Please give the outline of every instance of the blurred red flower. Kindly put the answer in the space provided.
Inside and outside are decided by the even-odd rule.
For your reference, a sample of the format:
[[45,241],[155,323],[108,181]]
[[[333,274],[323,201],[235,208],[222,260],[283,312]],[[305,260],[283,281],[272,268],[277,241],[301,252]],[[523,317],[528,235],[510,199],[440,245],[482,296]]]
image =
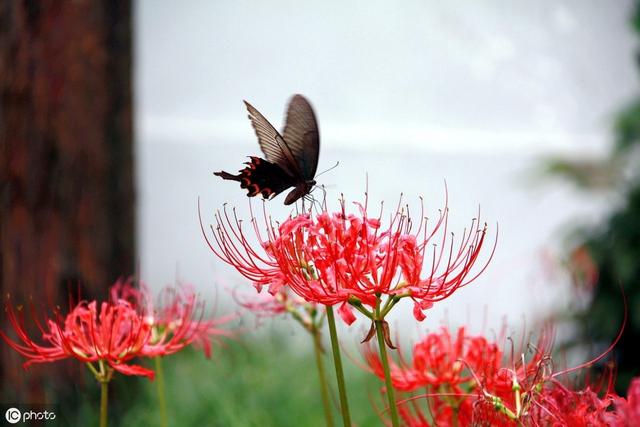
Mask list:
[[614,396],[613,397],[615,405],[617,411],[623,414],[624,419],[630,421],[634,421],[627,424],[630,426],[640,425],[640,377],[635,377],[631,382],[628,389],[626,399]]
[[[391,375],[393,386],[398,390],[408,392],[420,389],[429,388],[442,391],[458,393],[467,393],[475,384],[475,377],[470,373],[473,369],[481,378],[493,377],[501,367],[503,353],[495,343],[489,341],[482,336],[472,336],[467,334],[464,327],[459,328],[456,335],[452,337],[448,329],[443,327],[439,332],[430,333],[414,346],[412,363],[406,363],[400,351],[400,358],[398,362],[391,361]],[[369,367],[374,374],[383,379],[384,374],[378,353],[367,347],[364,354]]]
[[154,372],[141,366],[128,364],[134,358],[146,355],[145,348],[151,336],[151,327],[128,302],[121,300],[110,302],[80,302],[64,317],[57,312],[55,320],[47,319],[44,325],[37,322],[42,334],[42,343],[40,344],[30,338],[26,331],[23,318],[17,316],[12,306],[7,309],[9,321],[19,340],[15,342],[0,330],[0,336],[15,350],[26,358],[25,368],[34,363],[46,363],[73,357],[83,362],[105,362],[116,371],[128,375],[142,375],[153,379]]
[[[640,378],[635,379],[630,386],[627,399],[615,395],[610,389],[610,383],[602,390],[588,386],[579,390],[573,390],[558,381],[552,371],[550,353],[554,336],[548,328],[544,330],[537,343],[519,351],[519,356],[506,358],[497,343],[478,335],[468,335],[464,328],[459,328],[454,338],[447,329],[443,328],[438,332],[429,334],[415,345],[411,362],[407,362],[401,353],[399,361],[391,363],[391,378],[395,389],[406,393],[407,398],[399,406],[399,414],[407,426],[445,426],[460,425],[505,426],[528,425],[554,426],[634,426],[640,421]],[[363,353],[369,370],[383,380],[384,374],[379,357],[368,345]]]
[[175,353],[191,343],[204,347],[207,356],[211,351],[210,337],[231,334],[217,327],[233,317],[202,320],[202,304],[198,302],[195,293],[188,288],[164,290],[164,303],[158,311],[154,309],[146,288],[137,288],[127,281],[118,281],[111,289],[111,298],[109,302],[81,301],[66,316],[56,311],[55,318],[39,322],[35,312],[33,317],[42,334],[41,344],[32,339],[27,332],[21,310],[18,315],[12,305],[7,305],[8,320],[19,340],[14,340],[0,330],[0,336],[15,350],[26,358],[25,367],[35,363],[46,363],[68,358],[75,358],[83,362],[104,362],[117,371],[127,375],[142,375],[153,379],[154,371],[128,363],[136,357],[153,357]]
[[311,305],[296,295],[288,292],[286,288],[283,288],[273,295],[268,293],[254,294],[233,292],[233,296],[237,303],[242,307],[249,310],[259,318],[270,317],[287,313],[300,307]]
[[150,326],[152,330],[152,334],[145,348],[145,355],[152,357],[166,355],[174,353],[189,345],[203,348],[206,357],[211,357],[212,349],[211,340],[221,336],[233,336],[231,331],[219,328],[237,317],[234,314],[217,318],[205,318],[204,301],[198,299],[197,295],[193,288],[187,285],[163,288],[159,296],[159,301],[157,305],[153,303],[153,299],[148,288],[142,282],[136,287],[129,281],[119,281],[111,289],[111,300],[124,300],[130,302]]

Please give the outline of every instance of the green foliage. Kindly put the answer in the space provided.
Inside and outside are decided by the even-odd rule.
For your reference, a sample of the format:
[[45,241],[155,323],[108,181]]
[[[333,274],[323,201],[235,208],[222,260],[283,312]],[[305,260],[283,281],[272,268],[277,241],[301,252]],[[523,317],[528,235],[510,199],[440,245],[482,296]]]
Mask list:
[[[189,348],[162,360],[166,384],[165,388],[169,426],[272,427],[326,426],[311,339],[306,347],[304,340],[277,335],[247,336],[215,349],[212,359],[206,359],[202,352]],[[160,426],[157,383],[144,378],[116,374],[110,384],[109,399],[109,426]],[[371,402],[380,408],[384,406],[380,390],[384,383],[345,358],[345,373],[353,421],[359,426],[380,426],[381,422]],[[60,385],[52,385],[52,401],[57,403],[58,422],[49,422],[53,426],[77,426],[98,425],[100,388],[87,369],[83,386],[76,386],[73,398],[60,401]],[[330,354],[325,354],[325,366],[332,391],[335,425],[342,425],[337,407],[338,397]],[[138,361],[150,368],[155,366],[148,361]]]
[[[631,151],[640,149],[640,98],[630,103],[619,115],[614,128],[615,135],[609,158],[602,160],[597,167],[590,171],[578,162],[564,161],[551,166],[550,171],[570,179],[580,187],[594,190],[598,185],[590,185],[589,176],[593,170],[609,170],[604,174],[614,178],[607,181],[611,191],[624,192],[626,202],[606,219],[601,227],[589,230],[582,230],[579,246],[584,246],[589,252],[599,272],[598,280],[593,291],[593,298],[588,306],[573,315],[578,332],[572,344],[593,349],[594,356],[607,347],[618,334],[623,321],[624,297],[627,301],[628,319],[621,338],[614,351],[617,373],[616,388],[619,394],[624,394],[632,377],[640,375],[640,284],[640,176],[637,162],[638,158]],[[631,23],[636,32],[640,35],[640,3],[638,3]],[[626,180],[619,171],[625,163],[635,175]]]
[[[279,426],[325,426],[316,368],[310,342],[308,348],[293,348],[292,343],[280,336],[273,336],[241,341],[230,342],[215,353],[212,360],[206,359],[201,352],[187,350],[162,360],[166,383],[166,394],[170,426]],[[372,408],[371,399],[382,405],[379,390],[382,384],[377,378],[346,361],[346,373],[347,384],[354,421],[361,426],[380,425],[380,421]],[[156,383],[145,380],[138,386],[136,396],[118,403],[118,425],[159,425],[159,416]],[[334,378],[330,355],[324,355],[330,381]],[[337,403],[337,388],[332,380],[333,400]],[[119,377],[118,382],[130,382],[131,378]],[[336,425],[341,425],[335,408]],[[115,389],[122,389],[121,384],[116,384]],[[293,345],[300,344],[299,340],[294,340]]]
[[594,190],[608,190],[620,179],[622,167],[624,163],[622,159],[616,156],[609,159],[601,160],[570,160],[563,158],[553,158],[546,162],[544,169],[545,174],[561,177],[567,179],[581,189]]
[[622,288],[627,299],[628,320],[621,339],[614,352],[618,373],[616,387],[619,393],[625,392],[632,377],[640,375],[640,348],[637,344],[640,340],[640,185],[636,185],[629,191],[627,204],[618,211],[612,214],[602,229],[590,231],[586,233],[584,242],[599,269],[599,279],[590,305],[584,310],[576,314],[577,324],[580,328],[579,338],[582,343],[597,344],[594,348],[600,350],[608,345],[618,333],[623,322],[624,304]]
[[616,121],[615,128],[616,137],[615,144],[615,149],[619,152],[624,152],[640,142],[640,100],[636,100],[623,111],[622,111]]

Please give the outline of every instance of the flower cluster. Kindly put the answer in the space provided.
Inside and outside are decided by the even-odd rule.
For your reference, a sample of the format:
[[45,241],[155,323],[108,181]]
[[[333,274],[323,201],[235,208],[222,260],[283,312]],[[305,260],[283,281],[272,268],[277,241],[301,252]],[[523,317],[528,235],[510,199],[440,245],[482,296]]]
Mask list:
[[0,336],[15,350],[26,358],[25,367],[35,363],[45,363],[70,358],[86,362],[100,380],[108,380],[103,371],[94,370],[93,363],[106,364],[113,370],[128,375],[141,375],[153,379],[154,374],[152,370],[130,363],[134,358],[163,356],[174,353],[193,343],[201,343],[210,352],[209,336],[227,333],[215,328],[221,321],[199,319],[201,304],[196,302],[195,293],[188,291],[174,291],[170,303],[156,313],[149,303],[150,299],[144,288],[134,288],[130,282],[117,282],[111,289],[111,300],[107,302],[81,301],[66,315],[56,312],[54,317],[43,322],[36,322],[42,334],[42,344],[30,338],[25,326],[23,310],[16,311],[11,304],[7,306],[8,319],[18,338],[14,340],[0,330]]
[[458,241],[447,232],[448,208],[442,211],[432,228],[424,216],[416,225],[408,214],[408,208],[399,208],[392,214],[388,225],[383,226],[382,213],[377,217],[368,216],[367,203],[355,204],[357,213],[346,213],[344,200],[339,212],[331,213],[324,210],[314,216],[309,212],[290,217],[276,226],[265,216],[266,233],[260,233],[257,220],[253,217],[251,223],[263,250],[254,249],[234,211],[233,220],[226,210],[216,215],[217,226],[212,229],[213,240],[204,233],[212,252],[253,282],[257,289],[267,286],[271,294],[276,294],[285,286],[306,301],[330,306],[339,305],[342,318],[349,324],[355,320],[351,307],[359,308],[365,306],[373,310],[382,295],[390,298],[389,309],[403,297],[414,300],[414,315],[419,321],[425,318],[424,312],[436,302],[448,297],[457,289],[473,281],[484,269],[489,261],[482,263],[475,270],[486,235],[486,225],[481,227],[478,219],[473,219],[469,230],[465,230]]
[[[438,332],[429,334],[414,346],[412,362],[408,362],[402,357],[391,365],[392,384],[395,389],[406,393],[408,397],[399,408],[400,415],[408,426],[459,425],[513,426],[517,425],[580,426],[600,425],[625,426],[627,421],[635,420],[640,409],[640,378],[633,381],[627,400],[615,395],[608,387],[600,392],[590,387],[580,390],[574,390],[558,381],[552,371],[550,353],[552,343],[550,331],[543,333],[535,346],[531,346],[518,357],[506,358],[498,344],[478,335],[470,335],[461,327],[453,337],[444,327]],[[365,355],[369,370],[381,378],[385,377],[381,363],[376,353],[367,348]]]

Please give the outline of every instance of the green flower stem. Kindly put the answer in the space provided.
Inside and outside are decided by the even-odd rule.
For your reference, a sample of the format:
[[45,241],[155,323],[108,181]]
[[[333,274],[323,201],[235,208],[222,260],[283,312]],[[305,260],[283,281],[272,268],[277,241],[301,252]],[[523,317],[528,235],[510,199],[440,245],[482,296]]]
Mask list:
[[392,427],[399,427],[399,420],[395,398],[395,394],[391,379],[389,365],[384,336],[384,321],[382,317],[380,317],[380,297],[378,297],[376,303],[376,315],[375,326],[379,350],[381,360],[385,376],[385,382],[390,414],[391,414]]
[[368,311],[358,299],[356,298],[350,297],[348,303],[355,308],[369,319],[373,320],[374,317],[373,312]]
[[312,332],[316,360],[321,390],[321,394],[327,427],[333,427],[334,425],[330,401],[328,386],[324,365],[322,358],[322,347],[320,333],[318,329],[314,328]]
[[101,375],[91,362],[86,362],[87,366],[94,375],[99,382],[100,380],[100,375]]
[[340,400],[341,411],[344,425],[346,427],[351,427],[351,423],[349,410],[345,386],[344,375],[342,365],[338,340],[337,335],[334,315],[332,306],[327,305],[326,308],[327,317],[330,333],[331,342],[337,381],[338,385]]
[[108,405],[108,381],[101,381],[101,394],[100,417],[100,427],[108,427],[108,413],[107,409]]
[[384,319],[386,316],[390,311],[404,296],[400,296],[396,295],[389,298],[381,311],[379,318]]
[[100,360],[99,363],[99,372],[90,364],[92,371],[96,373],[96,377],[101,385],[101,392],[100,415],[100,427],[108,427],[108,386],[112,375],[112,371],[110,367],[106,366],[103,360]]
[[156,376],[157,382],[156,380],[158,394],[158,398],[160,417],[160,427],[167,427],[168,425],[167,409],[166,405],[164,376],[163,372],[161,356],[158,356],[154,358],[155,360]]
[[383,334],[383,320],[376,320],[375,323],[377,337],[380,355],[384,371],[386,388],[392,424],[393,427],[398,427],[399,423],[394,390],[391,380],[390,372],[385,342]]

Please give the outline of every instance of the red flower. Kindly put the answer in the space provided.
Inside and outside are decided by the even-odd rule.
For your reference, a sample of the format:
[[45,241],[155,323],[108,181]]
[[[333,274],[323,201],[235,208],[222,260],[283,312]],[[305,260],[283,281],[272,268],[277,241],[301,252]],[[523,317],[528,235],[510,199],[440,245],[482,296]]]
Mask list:
[[111,301],[99,303],[95,301],[78,303],[65,317],[57,312],[55,320],[47,319],[43,324],[36,322],[42,334],[42,344],[31,339],[27,333],[22,318],[18,318],[12,306],[7,307],[9,321],[18,337],[16,342],[0,330],[0,336],[14,349],[28,359],[24,364],[25,368],[34,363],[46,363],[68,358],[75,358],[83,362],[105,362],[116,371],[129,375],[143,375],[153,379],[154,372],[140,366],[127,364],[136,357],[153,357],[175,353],[191,343],[201,346],[209,357],[211,350],[210,337],[220,335],[229,335],[228,331],[220,330],[217,326],[228,321],[233,317],[202,320],[202,303],[198,302],[194,292],[187,288],[164,290],[164,302],[159,310],[154,310],[146,288],[134,288],[130,282],[119,281],[111,288]]
[[537,343],[529,345],[525,348],[521,348],[516,353],[512,348],[512,353],[509,359],[503,362],[501,367],[494,371],[482,371],[474,372],[477,384],[476,392],[478,396],[473,405],[473,420],[483,425],[509,426],[514,425],[514,420],[528,419],[531,413],[530,408],[536,405],[540,407],[540,394],[549,384],[552,380],[551,350],[553,345],[553,329],[547,325],[540,334]]
[[127,364],[134,358],[145,355],[145,347],[151,335],[151,328],[128,302],[122,300],[109,303],[81,302],[62,320],[58,314],[56,321],[48,319],[44,326],[38,323],[42,336],[43,344],[37,343],[29,337],[24,327],[23,319],[19,319],[11,306],[7,310],[9,320],[20,341],[11,340],[2,330],[0,335],[13,349],[28,359],[24,364],[25,368],[34,363],[45,363],[70,358],[75,358],[83,362],[106,362],[112,369],[127,375],[142,375],[153,379],[154,372],[140,366]]
[[626,416],[629,421],[640,421],[640,377],[635,377],[631,382],[627,394],[627,403]]
[[585,427],[590,426],[626,426],[622,413],[611,411],[614,401],[614,397],[608,394],[601,398],[598,394],[589,388],[578,391],[571,390],[554,381],[543,388],[535,405],[531,409],[530,419],[536,420],[537,425],[560,427],[565,426]]
[[[471,422],[475,397],[478,393],[476,377],[492,377],[500,369],[503,353],[496,344],[481,336],[472,336],[467,334],[464,327],[460,327],[453,338],[445,327],[438,332],[429,334],[414,346],[412,363],[408,363],[401,355],[398,363],[391,361],[390,366],[392,383],[395,389],[405,392],[425,391],[430,417],[423,415],[419,402],[413,401],[410,408],[400,405],[400,415],[408,426],[429,426],[428,418],[433,418],[434,425],[442,426],[459,425],[466,425]],[[380,378],[384,380],[384,372],[378,355],[368,347],[364,354],[371,371]]]
[[620,413],[623,419],[627,422],[626,426],[634,426],[640,424],[640,377],[635,377],[631,382],[628,389],[626,399],[616,396],[611,396],[615,404],[616,411]]
[[240,294],[234,291],[234,297],[239,305],[253,312],[258,320],[269,317],[289,314],[306,329],[311,332],[317,325],[318,320],[317,316],[319,313],[316,304],[309,303],[291,292],[288,288],[284,287],[273,295],[268,293],[254,294]]
[[[409,364],[401,358],[399,364],[391,361],[391,376],[394,387],[401,391],[413,391],[418,389],[429,388],[435,391],[454,393],[468,393],[475,385],[475,379],[471,372],[473,371],[482,378],[491,377],[500,369],[503,353],[495,343],[490,342],[481,336],[471,336],[466,333],[465,328],[461,327],[453,338],[445,327],[439,332],[429,334],[413,347],[413,362]],[[378,355],[370,349],[364,353],[370,368],[379,378],[384,379],[384,372]]]
[[152,334],[145,348],[145,355],[152,357],[172,354],[191,344],[203,348],[206,357],[211,357],[211,339],[220,336],[232,336],[231,332],[219,328],[219,326],[235,319],[234,315],[227,316],[216,319],[204,319],[204,303],[198,299],[194,290],[190,286],[170,287],[164,288],[161,292],[158,307],[154,306],[148,289],[143,283],[136,287],[130,282],[118,282],[111,289],[111,299],[116,300],[124,300],[130,302],[138,311],[152,330]]
[[366,206],[356,204],[358,214],[347,214],[343,202],[341,211],[336,213],[321,212],[317,216],[306,213],[289,218],[277,228],[266,219],[266,240],[259,231],[256,219],[252,217],[252,225],[264,250],[264,255],[252,248],[239,220],[231,221],[227,212],[216,215],[217,224],[213,241],[207,240],[213,252],[252,281],[259,291],[265,285],[273,295],[285,285],[306,301],[326,305],[341,305],[339,313],[349,324],[354,318],[347,303],[358,305],[363,304],[374,310],[378,296],[385,295],[394,299],[392,305],[405,296],[414,300],[414,315],[419,321],[425,318],[423,311],[431,307],[433,303],[448,297],[458,288],[471,282],[485,269],[485,262],[474,275],[472,271],[478,259],[486,233],[486,227],[480,228],[478,220],[473,220],[469,231],[465,231],[456,246],[453,237],[447,242],[447,208],[442,212],[431,230],[425,218],[415,225],[404,209],[399,209],[391,217],[389,225],[383,229],[382,217],[374,218],[368,216]]
[[[504,426],[530,425],[535,426],[632,426],[640,419],[640,378],[633,381],[626,400],[610,392],[611,381],[603,381],[603,391],[589,387],[579,390],[570,389],[559,382],[551,369],[552,333],[547,327],[536,344],[518,350],[518,354],[505,361],[497,344],[482,337],[467,335],[464,328],[459,328],[455,338],[444,328],[438,332],[430,334],[415,345],[411,364],[400,355],[399,362],[391,362],[391,379],[395,389],[406,393],[407,399],[399,401],[399,414],[407,426],[446,426],[459,425]],[[364,354],[370,370],[383,380],[384,375],[379,357],[367,347]]]
[[233,294],[234,298],[239,305],[253,312],[258,318],[271,317],[287,313],[295,309],[309,304],[296,295],[288,292],[286,288],[283,288],[275,294],[249,294],[234,292]]

